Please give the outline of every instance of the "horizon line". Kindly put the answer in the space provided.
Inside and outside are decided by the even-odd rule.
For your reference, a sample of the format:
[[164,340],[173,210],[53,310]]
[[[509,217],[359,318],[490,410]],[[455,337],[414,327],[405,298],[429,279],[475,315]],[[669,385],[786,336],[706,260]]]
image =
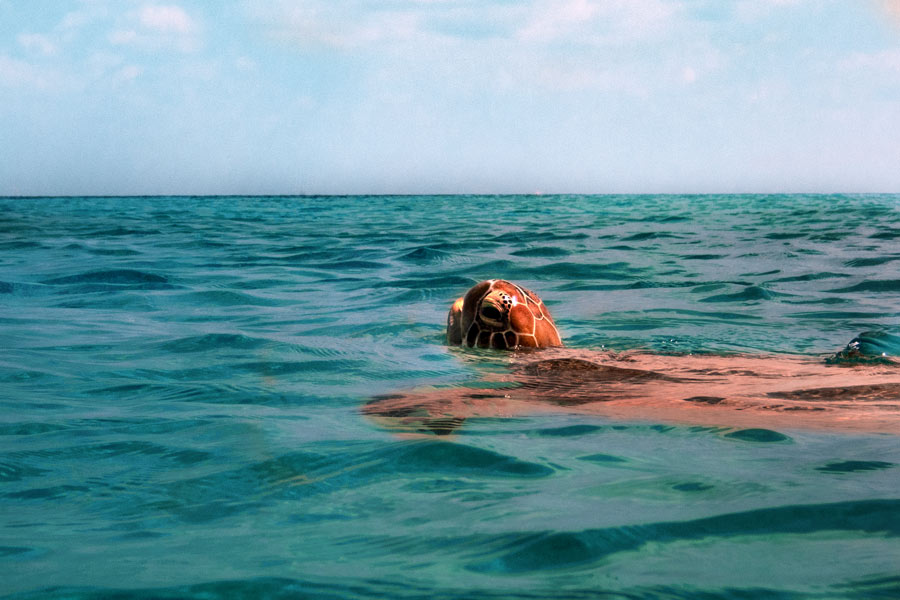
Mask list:
[[399,198],[424,197],[515,197],[519,196],[544,197],[577,196],[587,197],[642,196],[770,196],[774,195],[787,196],[875,196],[900,195],[900,191],[882,192],[773,192],[768,192],[489,192],[485,193],[473,192],[382,193],[252,193],[248,194],[232,193],[223,194],[209,193],[98,194],[22,194],[0,195],[0,199],[55,199],[78,198],[122,199],[149,198],[343,198],[368,197]]

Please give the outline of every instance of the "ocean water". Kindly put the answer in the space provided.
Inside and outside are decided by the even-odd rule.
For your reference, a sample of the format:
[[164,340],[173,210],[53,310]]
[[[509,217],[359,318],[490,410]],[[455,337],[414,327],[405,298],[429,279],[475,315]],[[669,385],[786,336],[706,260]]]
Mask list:
[[449,304],[478,280],[503,276],[541,294],[569,347],[674,354],[797,354],[824,361],[856,338],[863,357],[900,356],[900,196],[770,196],[201,197],[0,199],[0,596],[7,598],[737,598],[900,598],[900,412],[897,434],[771,428],[752,430],[553,412],[469,419],[450,435],[399,433],[361,410],[371,398],[402,390],[477,385],[484,369],[503,372],[507,354],[449,349],[442,343]]

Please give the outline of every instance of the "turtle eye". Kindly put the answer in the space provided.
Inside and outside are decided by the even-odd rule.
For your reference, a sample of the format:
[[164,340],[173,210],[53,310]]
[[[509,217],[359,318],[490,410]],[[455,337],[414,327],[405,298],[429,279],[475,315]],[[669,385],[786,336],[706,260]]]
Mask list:
[[502,319],[502,315],[501,311],[497,308],[493,306],[488,305],[483,307],[481,311],[482,316],[488,319],[496,321],[500,321]]

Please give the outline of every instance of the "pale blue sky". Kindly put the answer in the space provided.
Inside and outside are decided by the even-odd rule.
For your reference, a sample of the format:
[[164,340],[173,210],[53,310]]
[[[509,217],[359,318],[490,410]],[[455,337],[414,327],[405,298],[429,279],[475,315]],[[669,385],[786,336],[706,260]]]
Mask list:
[[0,0],[0,194],[150,194],[556,192],[900,192],[900,0],[248,0],[147,2],[140,0]]

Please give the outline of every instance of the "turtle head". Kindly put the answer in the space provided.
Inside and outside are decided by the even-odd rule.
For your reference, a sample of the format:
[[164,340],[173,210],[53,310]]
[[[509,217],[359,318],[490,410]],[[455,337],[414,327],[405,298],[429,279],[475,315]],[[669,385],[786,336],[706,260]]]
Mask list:
[[502,288],[506,286],[495,286],[481,301],[478,310],[478,317],[489,329],[503,330],[507,329],[509,324],[509,318],[511,309],[519,304],[520,300],[516,295],[514,289],[512,294]]
[[562,345],[561,339],[547,308],[536,294],[516,284],[500,279],[482,281],[471,288],[466,295],[455,302],[448,317],[447,339],[449,344],[486,348],[510,349],[520,347],[545,347]]

